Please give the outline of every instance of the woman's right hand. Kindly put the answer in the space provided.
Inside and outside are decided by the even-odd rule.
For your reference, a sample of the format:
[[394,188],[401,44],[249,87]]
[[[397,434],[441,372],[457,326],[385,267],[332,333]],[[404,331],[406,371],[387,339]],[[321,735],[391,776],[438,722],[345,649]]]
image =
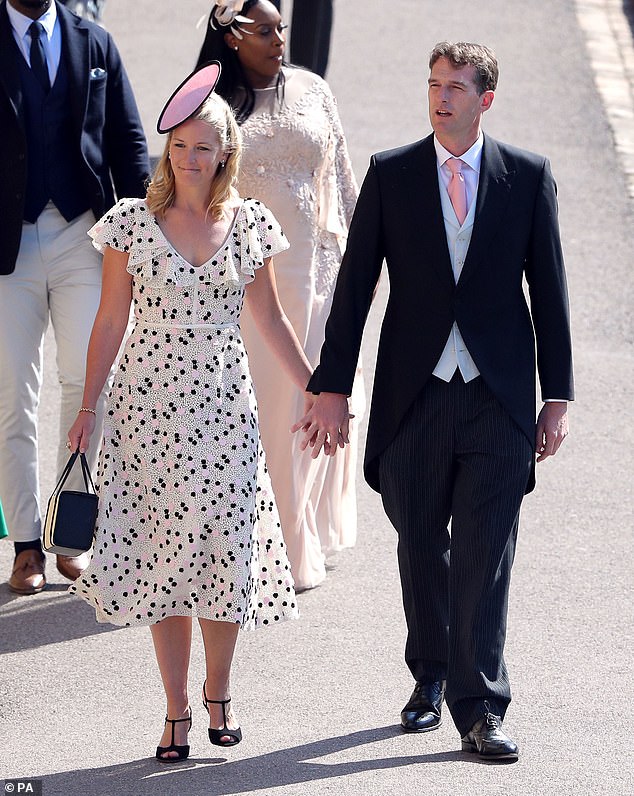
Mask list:
[[96,418],[93,413],[85,412],[79,412],[75,421],[68,432],[68,442],[67,446],[72,453],[79,449],[81,453],[85,453],[88,449],[91,437],[94,431],[96,424]]

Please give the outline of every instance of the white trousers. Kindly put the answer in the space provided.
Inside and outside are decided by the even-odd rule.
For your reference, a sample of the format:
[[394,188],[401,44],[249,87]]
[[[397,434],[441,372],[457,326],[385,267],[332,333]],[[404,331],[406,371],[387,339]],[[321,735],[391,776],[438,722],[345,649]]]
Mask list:
[[[102,258],[86,233],[94,223],[94,215],[89,211],[68,224],[53,204],[49,202],[35,224],[23,223],[20,249],[14,273],[0,276],[0,495],[11,540],[21,542],[36,540],[42,532],[38,468],[37,416],[42,380],[43,339],[50,317],[55,334],[58,378],[61,386],[60,424],[57,469],[59,474],[68,457],[67,433],[75,418],[82,399],[88,341],[100,299]],[[105,401],[105,388],[98,404],[97,429],[88,453],[91,469],[95,466]],[[77,467],[70,489],[82,488],[80,471]]]

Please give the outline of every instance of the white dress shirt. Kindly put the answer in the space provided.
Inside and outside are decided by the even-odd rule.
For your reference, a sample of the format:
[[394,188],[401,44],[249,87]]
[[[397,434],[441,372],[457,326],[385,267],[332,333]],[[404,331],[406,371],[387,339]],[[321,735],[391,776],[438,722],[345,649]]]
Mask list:
[[[481,133],[475,143],[460,158],[463,162],[462,172],[465,182],[467,202],[467,214],[462,225],[458,223],[447,189],[452,174],[445,161],[454,156],[434,136],[434,144],[437,156],[437,168],[445,228],[455,283],[459,280],[469,247],[475,215],[475,206],[478,186],[483,143],[483,137]],[[458,368],[464,381],[468,382],[477,377],[479,372],[468,350],[456,323],[454,323],[441,356],[432,374],[448,383]]]
[[6,8],[12,28],[14,38],[23,56],[30,68],[30,57],[31,39],[29,28],[33,21],[37,21],[43,26],[45,34],[41,39],[47,64],[51,87],[56,78],[61,56],[61,31],[57,17],[56,6],[54,1],[45,13],[36,20],[30,18],[20,13],[10,4],[6,2]]

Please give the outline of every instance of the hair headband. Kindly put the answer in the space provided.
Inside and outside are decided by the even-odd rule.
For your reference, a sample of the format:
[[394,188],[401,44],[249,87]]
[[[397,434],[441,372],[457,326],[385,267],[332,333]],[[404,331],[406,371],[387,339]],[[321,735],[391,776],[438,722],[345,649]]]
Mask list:
[[240,14],[246,0],[216,0],[214,7],[210,13],[209,23],[213,30],[217,30],[214,22],[223,27],[229,27],[234,36],[239,40],[243,39],[243,32],[251,35],[251,31],[244,30],[233,23],[237,22],[243,24],[253,24],[253,20]]

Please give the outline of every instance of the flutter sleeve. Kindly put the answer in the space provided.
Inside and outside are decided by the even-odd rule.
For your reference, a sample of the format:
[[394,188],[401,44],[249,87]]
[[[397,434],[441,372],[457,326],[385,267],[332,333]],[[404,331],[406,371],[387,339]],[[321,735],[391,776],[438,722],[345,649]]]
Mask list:
[[240,231],[240,266],[241,272],[246,281],[252,281],[255,275],[255,270],[263,266],[265,260],[289,248],[289,243],[273,213],[260,201],[252,199],[246,199],[244,205],[244,218]]
[[108,211],[104,214],[88,232],[96,249],[103,253],[108,246],[119,251],[129,253],[135,243],[137,222],[138,218],[145,212],[144,200],[125,198],[120,200]]
[[352,217],[358,194],[358,187],[352,167],[343,130],[337,108],[336,101],[327,84],[323,82],[322,102],[328,128],[329,139],[325,158],[321,171],[319,213],[319,226],[337,236],[342,252],[345,247],[349,223]]

